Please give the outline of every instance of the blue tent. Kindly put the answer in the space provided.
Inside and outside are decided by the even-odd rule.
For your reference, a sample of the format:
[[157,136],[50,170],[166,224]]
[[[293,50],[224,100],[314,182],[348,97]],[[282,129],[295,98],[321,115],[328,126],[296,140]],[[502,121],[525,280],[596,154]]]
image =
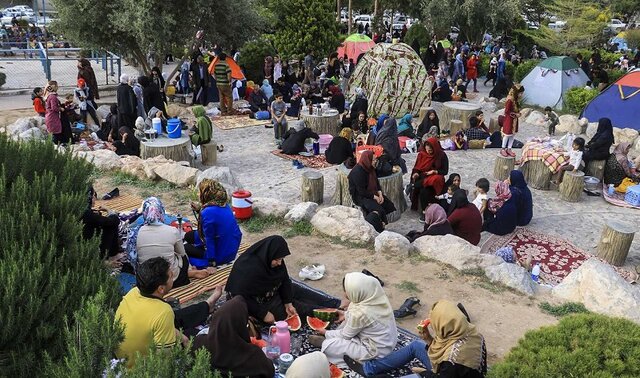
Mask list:
[[589,103],[583,110],[581,117],[585,117],[591,122],[596,122],[601,118],[610,118],[614,127],[623,128],[629,128],[640,130],[640,69],[635,69],[624,76],[607,88]]

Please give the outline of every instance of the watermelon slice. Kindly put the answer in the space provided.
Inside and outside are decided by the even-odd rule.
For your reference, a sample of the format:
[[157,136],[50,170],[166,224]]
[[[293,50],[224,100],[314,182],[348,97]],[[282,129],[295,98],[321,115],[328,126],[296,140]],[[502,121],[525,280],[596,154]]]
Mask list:
[[300,330],[301,326],[301,320],[299,316],[297,315],[293,315],[286,319],[286,321],[288,324],[290,331],[294,332]]
[[325,321],[323,321],[317,318],[307,316],[306,320],[308,325],[312,330],[317,331],[322,329],[326,329],[330,323],[331,322]]
[[313,313],[314,317],[323,321],[330,321],[328,322],[335,321],[338,317],[338,311],[337,309],[327,308],[323,308],[321,309],[317,309],[313,310]]
[[331,378],[341,378],[345,377],[345,373],[338,367],[336,365],[330,364],[330,368]]
[[261,348],[263,348],[267,346],[267,342],[265,340],[261,340],[257,339],[254,337],[250,337],[250,340],[251,344],[255,345]]
[[431,319],[425,319],[416,326],[417,330],[422,333],[429,325],[431,321],[429,320]]

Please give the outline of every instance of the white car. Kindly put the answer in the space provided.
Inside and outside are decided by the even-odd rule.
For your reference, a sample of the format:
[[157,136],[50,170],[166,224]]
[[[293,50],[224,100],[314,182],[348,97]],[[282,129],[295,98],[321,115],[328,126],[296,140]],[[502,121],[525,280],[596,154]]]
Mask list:
[[614,31],[620,31],[625,29],[627,25],[627,24],[618,19],[611,19],[611,21],[608,25],[609,28]]
[[356,17],[355,16],[354,23],[356,26],[361,25],[364,27],[368,26],[367,25],[371,26],[373,18],[369,15],[360,15]]
[[566,21],[562,21],[558,20],[558,21],[551,23],[548,24],[548,27],[553,30],[558,32],[562,30],[566,24]]

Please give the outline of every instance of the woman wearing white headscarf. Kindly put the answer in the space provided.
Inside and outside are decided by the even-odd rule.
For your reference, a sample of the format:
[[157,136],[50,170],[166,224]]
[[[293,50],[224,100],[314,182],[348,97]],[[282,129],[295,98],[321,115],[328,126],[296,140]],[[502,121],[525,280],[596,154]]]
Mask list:
[[137,101],[136,96],[132,88],[129,84],[129,76],[123,73],[120,77],[120,83],[117,88],[116,99],[118,110],[118,122],[120,127],[126,126],[132,129],[134,128],[134,123],[137,116]]
[[288,369],[285,376],[287,378],[330,378],[331,374],[328,359],[322,352],[314,352],[298,357]]
[[397,342],[398,334],[392,308],[386,295],[377,279],[358,272],[346,274],[343,284],[346,295],[351,302],[346,312],[340,314],[344,319],[343,323],[335,330],[327,331],[323,330],[318,332],[325,335],[325,339],[322,343],[322,351],[328,358],[330,362],[339,365],[346,366],[343,360],[344,355],[360,361],[383,357],[391,353]]

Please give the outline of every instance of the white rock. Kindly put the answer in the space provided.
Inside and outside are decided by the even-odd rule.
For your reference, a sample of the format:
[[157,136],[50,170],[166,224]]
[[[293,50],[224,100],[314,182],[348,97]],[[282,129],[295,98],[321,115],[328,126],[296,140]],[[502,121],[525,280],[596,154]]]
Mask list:
[[585,134],[587,137],[587,143],[596,133],[598,125],[598,124],[597,122],[595,123],[589,123],[587,126]]
[[294,205],[285,216],[285,220],[296,222],[304,220],[310,221],[315,214],[318,208],[318,204],[313,202],[305,202]]
[[180,187],[184,187],[195,184],[197,176],[200,172],[198,169],[181,165],[176,163],[170,163],[157,166],[154,170],[157,175],[161,178]]
[[143,180],[149,178],[145,172],[144,165],[144,161],[140,157],[134,156],[122,156],[121,160],[123,164],[121,168],[122,172],[132,175],[138,178]]
[[242,186],[240,182],[235,176],[229,167],[218,166],[214,166],[207,169],[200,174],[197,179],[196,186],[198,186],[202,180],[206,178],[215,180],[221,183],[226,190],[230,199],[234,191],[242,189]]
[[488,97],[487,99],[487,103],[488,102],[498,103],[499,102],[497,98],[493,97]]
[[35,126],[33,125],[29,118],[18,118],[13,124],[6,126],[6,133],[13,136],[17,136],[26,131],[30,129]]
[[261,216],[267,216],[284,217],[294,205],[276,199],[263,197],[253,197],[253,211],[256,215]]
[[636,130],[628,128],[621,129],[616,127],[613,128],[614,138],[614,144],[616,145],[625,142],[632,144],[634,144],[634,142],[637,138],[640,133]]
[[487,102],[489,103],[486,103],[482,104],[482,108],[483,112],[485,112],[492,113],[496,111],[497,107],[495,103]]
[[310,221],[317,231],[326,235],[338,238],[343,241],[348,241],[360,243],[372,243],[378,234],[370,223],[366,221],[361,211],[354,208],[343,206],[334,206],[320,209]]
[[158,175],[155,173],[155,169],[160,166],[169,163],[173,163],[173,161],[165,158],[163,155],[159,155],[152,158],[147,159],[143,160],[143,167],[146,177],[151,180],[154,180],[158,178]]
[[521,114],[520,118],[525,119],[530,115],[533,110],[532,108],[523,108],[520,112]]
[[577,269],[573,271],[556,287],[551,291],[555,296],[570,301],[582,302],[586,308],[592,311],[615,317],[624,317],[640,324],[640,288],[632,285],[627,282],[610,266],[592,257],[584,263]]
[[561,115],[559,118],[559,122],[556,128],[556,132],[561,133],[566,133],[581,134],[582,128],[578,120],[578,117],[573,115]]
[[19,134],[19,139],[24,140],[41,140],[45,138],[45,136],[39,128],[35,127],[27,130]]
[[540,125],[544,124],[545,120],[545,116],[542,112],[535,110],[533,110],[528,116],[525,121],[527,123],[535,125]]
[[497,266],[505,261],[496,255],[480,253],[480,248],[469,243],[465,240],[454,235],[445,235],[443,236],[423,236],[414,241],[413,245],[423,256],[437,260],[441,262],[452,266],[457,269],[461,270],[481,268],[483,269],[489,266]]
[[521,266],[511,263],[504,262],[500,265],[488,266],[485,270],[485,274],[490,280],[501,283],[507,286],[527,295],[533,296],[536,291],[535,284],[527,270]]
[[97,168],[103,170],[119,170],[122,166],[122,162],[119,156],[113,151],[106,149],[94,151],[81,151],[77,152],[77,156],[81,157],[92,163]]
[[409,253],[411,249],[411,244],[407,238],[400,234],[393,232],[388,231],[384,231],[375,238],[374,248],[375,247],[375,252],[380,253],[388,254],[403,257],[408,257]]

